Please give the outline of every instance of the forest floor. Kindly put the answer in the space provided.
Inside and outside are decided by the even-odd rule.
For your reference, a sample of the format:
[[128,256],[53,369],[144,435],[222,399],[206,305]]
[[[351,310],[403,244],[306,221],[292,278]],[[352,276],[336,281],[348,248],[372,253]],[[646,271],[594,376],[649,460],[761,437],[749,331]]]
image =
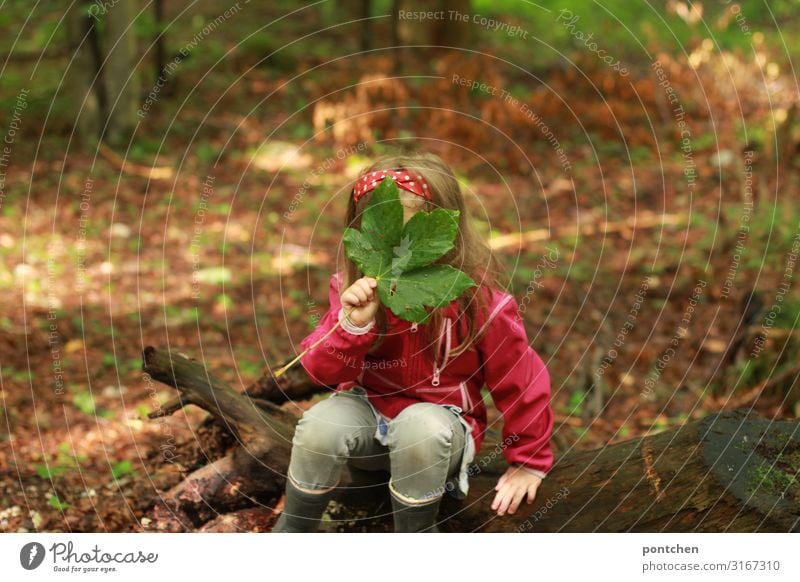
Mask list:
[[[590,449],[668,429],[725,407],[752,406],[766,417],[798,417],[796,326],[800,301],[780,287],[793,277],[792,246],[800,235],[797,167],[784,168],[779,190],[769,156],[773,110],[789,109],[791,80],[775,74],[769,90],[751,80],[762,73],[757,65],[734,55],[701,54],[694,60],[657,55],[665,76],[682,100],[690,147],[659,79],[646,64],[626,79],[585,57],[580,70],[551,70],[544,85],[514,67],[503,69],[483,55],[434,57],[416,51],[401,64],[417,78],[405,78],[389,57],[363,57],[359,71],[346,62],[325,65],[324,54],[265,64],[234,54],[221,70],[192,86],[192,68],[144,121],[128,153],[75,149],[66,130],[33,115],[25,119],[28,135],[15,146],[0,210],[0,291],[0,365],[0,531],[138,531],[155,498],[206,456],[196,429],[206,413],[191,407],[156,422],[146,416],[175,395],[171,388],[151,382],[140,370],[144,345],[168,345],[199,359],[235,387],[243,388],[291,354],[327,307],[327,281],[338,255],[348,185],[371,156],[412,141],[443,156],[456,169],[471,206],[512,276],[511,289],[520,301],[533,347],[545,360],[552,378],[556,457],[572,449]],[[514,101],[452,82],[453,74],[510,90]],[[546,138],[542,120],[557,136],[569,163]],[[285,404],[298,415],[313,402]]]

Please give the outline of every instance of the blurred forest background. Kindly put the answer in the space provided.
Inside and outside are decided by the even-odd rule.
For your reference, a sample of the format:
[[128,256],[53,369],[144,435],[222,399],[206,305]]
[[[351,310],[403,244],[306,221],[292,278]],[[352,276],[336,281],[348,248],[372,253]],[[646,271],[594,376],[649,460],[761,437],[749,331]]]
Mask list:
[[[145,345],[168,345],[195,357],[240,389],[289,356],[327,309],[327,282],[338,255],[348,185],[373,156],[401,147],[434,151],[454,166],[477,221],[512,276],[508,287],[520,301],[532,345],[548,364],[553,381],[556,452],[588,449],[660,431],[722,409],[750,405],[767,417],[796,418],[800,411],[797,264],[800,241],[798,82],[794,66],[800,54],[800,4],[797,0],[666,2],[568,0],[531,2],[497,0],[261,2],[244,0],[67,2],[7,0],[0,5],[2,70],[0,100],[0,531],[139,531],[156,492],[173,484],[152,481],[157,468],[170,464],[177,480],[203,450],[195,429],[206,413],[192,406],[156,422],[146,417],[174,396],[174,391],[143,376],[140,352]],[[297,415],[311,403],[284,405]],[[439,19],[416,13],[441,10]]]

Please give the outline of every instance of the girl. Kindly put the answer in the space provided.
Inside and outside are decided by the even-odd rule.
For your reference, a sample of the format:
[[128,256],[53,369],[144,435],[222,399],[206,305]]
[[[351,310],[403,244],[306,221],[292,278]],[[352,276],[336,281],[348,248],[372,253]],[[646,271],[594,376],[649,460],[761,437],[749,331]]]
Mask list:
[[436,262],[455,266],[470,275],[477,284],[444,308],[432,309],[424,325],[405,322],[379,303],[375,279],[366,276],[345,256],[345,269],[331,276],[329,287],[330,307],[314,331],[300,343],[304,351],[341,322],[329,336],[300,359],[307,373],[321,385],[337,385],[333,395],[308,409],[297,424],[288,471],[284,510],[272,531],[279,532],[315,532],[345,464],[360,471],[388,470],[395,532],[438,531],[435,520],[445,490],[462,500],[468,493],[468,466],[480,449],[487,420],[481,388],[485,384],[504,419],[501,448],[510,467],[498,481],[492,507],[500,516],[515,512],[524,497],[531,503],[541,482],[554,464],[549,442],[553,426],[549,374],[539,355],[530,347],[514,298],[498,288],[499,266],[488,247],[474,231],[458,183],[451,169],[437,156],[430,154],[381,157],[358,179],[351,190],[345,225],[360,229],[361,216],[373,190],[388,174],[398,185],[406,222],[419,209],[449,208],[460,211],[459,230],[452,250]]

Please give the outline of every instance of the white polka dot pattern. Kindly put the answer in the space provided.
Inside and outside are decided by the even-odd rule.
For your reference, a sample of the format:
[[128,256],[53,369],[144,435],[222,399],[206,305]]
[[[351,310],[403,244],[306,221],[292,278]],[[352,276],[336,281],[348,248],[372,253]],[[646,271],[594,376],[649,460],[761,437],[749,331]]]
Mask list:
[[422,197],[428,200],[432,199],[428,185],[424,179],[420,174],[412,175],[403,170],[387,170],[375,171],[362,175],[356,182],[353,189],[352,194],[356,203],[363,196],[377,187],[383,179],[387,176],[396,182],[398,187]]

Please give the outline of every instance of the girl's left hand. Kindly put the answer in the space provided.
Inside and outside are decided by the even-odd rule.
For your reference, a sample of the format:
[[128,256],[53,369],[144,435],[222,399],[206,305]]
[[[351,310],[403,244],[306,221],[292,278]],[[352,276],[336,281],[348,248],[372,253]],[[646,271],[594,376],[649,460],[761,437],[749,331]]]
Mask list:
[[497,492],[490,509],[497,511],[498,516],[503,516],[508,509],[508,514],[514,514],[526,494],[530,505],[535,498],[537,490],[542,481],[540,477],[518,466],[511,466],[500,478],[495,488]]

